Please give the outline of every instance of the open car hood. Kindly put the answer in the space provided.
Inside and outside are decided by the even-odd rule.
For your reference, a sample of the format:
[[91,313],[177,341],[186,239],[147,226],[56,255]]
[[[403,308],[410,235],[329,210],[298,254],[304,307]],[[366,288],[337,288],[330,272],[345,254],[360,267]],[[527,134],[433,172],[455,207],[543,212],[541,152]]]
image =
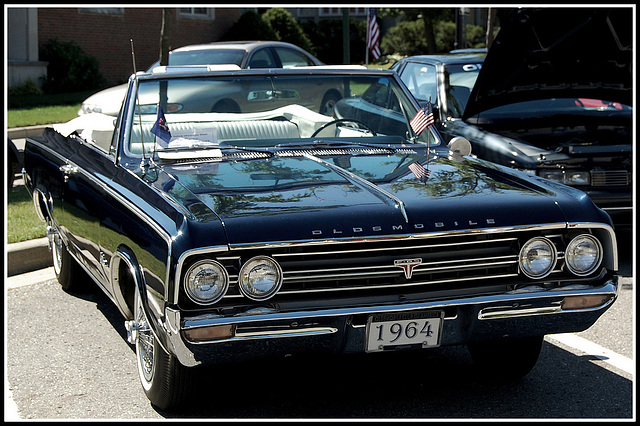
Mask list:
[[462,118],[466,119],[486,110],[517,102],[554,98],[579,98],[598,99],[632,105],[632,8],[589,8],[562,8],[520,9],[513,13],[503,25],[488,53],[474,87]]

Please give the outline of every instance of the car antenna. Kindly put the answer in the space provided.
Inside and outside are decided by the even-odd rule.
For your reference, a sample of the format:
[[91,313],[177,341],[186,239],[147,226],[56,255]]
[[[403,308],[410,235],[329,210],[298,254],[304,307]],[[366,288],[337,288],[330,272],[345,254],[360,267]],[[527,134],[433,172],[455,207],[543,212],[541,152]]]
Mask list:
[[130,39],[131,50],[133,66],[134,76],[134,80],[136,80],[135,91],[136,104],[138,111],[138,115],[140,128],[140,132],[142,152],[142,160],[140,166],[144,171],[146,175],[146,171],[149,166],[149,160],[146,156],[145,153],[144,134],[142,125],[141,112],[138,95],[138,87],[136,63],[134,46],[133,39]]

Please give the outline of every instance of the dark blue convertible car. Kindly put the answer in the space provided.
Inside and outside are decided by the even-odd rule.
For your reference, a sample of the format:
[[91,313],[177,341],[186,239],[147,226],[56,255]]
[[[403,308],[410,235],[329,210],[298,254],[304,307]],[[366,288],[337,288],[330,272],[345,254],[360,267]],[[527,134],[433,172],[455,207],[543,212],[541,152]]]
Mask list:
[[[393,71],[322,67],[287,70],[196,69],[161,69],[133,76],[118,119],[90,113],[26,141],[24,178],[40,218],[47,223],[56,275],[65,291],[88,285],[85,273],[107,294],[122,314],[130,343],[135,346],[141,383],[150,401],[159,408],[170,409],[187,399],[199,365],[221,365],[307,352],[333,354],[361,353],[368,357],[394,350],[428,351],[437,346],[466,345],[477,363],[491,376],[518,377],[528,373],[536,363],[545,334],[582,331],[591,326],[615,301],[618,286],[616,241],[609,216],[579,190],[468,156],[463,140],[448,147]],[[340,99],[329,116],[319,112],[325,94],[337,92]]]

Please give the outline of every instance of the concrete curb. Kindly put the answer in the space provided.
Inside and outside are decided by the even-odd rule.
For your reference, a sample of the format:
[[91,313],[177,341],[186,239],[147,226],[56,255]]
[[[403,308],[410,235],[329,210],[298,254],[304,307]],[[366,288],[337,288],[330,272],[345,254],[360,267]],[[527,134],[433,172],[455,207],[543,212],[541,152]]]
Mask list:
[[46,125],[40,125],[24,127],[12,128],[7,128],[7,134],[10,139],[19,139],[41,135],[44,129],[48,127],[52,127],[54,124],[48,124]]
[[52,266],[52,256],[48,246],[48,238],[41,238],[7,245],[7,275],[12,276],[41,269]]

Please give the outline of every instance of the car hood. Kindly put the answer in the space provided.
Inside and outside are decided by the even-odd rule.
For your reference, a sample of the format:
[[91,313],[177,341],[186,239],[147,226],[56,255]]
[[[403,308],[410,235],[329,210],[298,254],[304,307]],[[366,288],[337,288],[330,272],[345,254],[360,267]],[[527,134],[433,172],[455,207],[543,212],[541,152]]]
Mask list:
[[223,222],[229,244],[250,244],[260,242],[295,241],[334,238],[369,238],[387,235],[527,226],[536,223],[566,223],[565,211],[581,212],[584,217],[570,220],[595,220],[593,206],[585,195],[565,186],[552,187],[549,181],[536,181],[510,170],[483,161],[440,158],[429,163],[430,177],[422,182],[408,168],[408,164],[426,157],[395,154],[391,156],[341,157],[319,159],[312,157],[275,157],[268,160],[259,160],[164,166],[153,185],[192,216],[191,225],[197,227],[206,222]]
[[[100,113],[112,116],[117,116],[121,107],[128,88],[128,84],[123,84],[105,89],[90,96],[83,101],[83,108],[91,108],[91,112]],[[87,113],[87,111],[82,113]]]
[[632,63],[633,55],[632,8],[545,8],[540,9],[520,9],[513,13],[503,25],[489,51],[479,74],[462,118],[466,119],[489,109],[517,102],[555,98],[577,98],[598,99],[632,105]]

